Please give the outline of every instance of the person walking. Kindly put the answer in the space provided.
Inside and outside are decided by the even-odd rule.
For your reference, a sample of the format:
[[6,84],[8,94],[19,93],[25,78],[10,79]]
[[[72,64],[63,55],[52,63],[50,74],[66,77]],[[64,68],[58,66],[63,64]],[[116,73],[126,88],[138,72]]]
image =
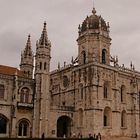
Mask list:
[[45,136],[44,132],[41,137],[42,140],[44,140]]
[[95,140],[94,139],[91,133],[89,133],[89,138],[87,139],[91,140]]
[[102,134],[98,133],[98,140],[101,140],[101,135]]

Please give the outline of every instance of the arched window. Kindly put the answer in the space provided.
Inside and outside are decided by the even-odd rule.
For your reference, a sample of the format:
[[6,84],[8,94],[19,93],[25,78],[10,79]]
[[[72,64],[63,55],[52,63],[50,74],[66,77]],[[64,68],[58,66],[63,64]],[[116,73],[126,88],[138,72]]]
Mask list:
[[121,86],[121,92],[120,90],[121,94],[121,102],[125,102],[126,93],[126,89],[124,85]]
[[105,64],[106,64],[106,49],[103,49],[102,52],[102,63]]
[[25,137],[29,136],[29,123],[25,120],[24,120],[20,122],[18,128],[18,136],[22,136]]
[[2,115],[0,115],[0,134],[6,134],[7,130],[7,119]]
[[82,125],[83,127],[83,109],[80,108],[78,111],[78,122],[80,123],[78,123],[80,128]]
[[126,124],[127,119],[126,112],[124,109],[121,114],[121,127],[126,127],[126,126],[127,122]]
[[111,126],[111,109],[108,107],[107,106],[104,110],[103,121],[103,125],[106,126]]
[[29,101],[29,89],[26,87],[25,87],[21,89],[20,102],[24,103],[28,103]]
[[109,88],[110,90],[109,86],[109,82],[104,82],[103,91],[103,95],[105,99],[109,98]]
[[42,62],[40,62],[40,70],[42,70]]
[[28,71],[28,77],[30,75],[30,71]]
[[46,70],[46,61],[44,64],[44,70]]
[[5,90],[4,85],[0,85],[0,99],[4,99],[4,92]]

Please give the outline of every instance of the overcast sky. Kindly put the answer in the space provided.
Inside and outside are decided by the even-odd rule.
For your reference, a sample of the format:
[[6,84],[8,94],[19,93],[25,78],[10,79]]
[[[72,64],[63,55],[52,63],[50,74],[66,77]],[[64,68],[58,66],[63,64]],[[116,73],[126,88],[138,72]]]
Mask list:
[[[64,61],[70,63],[72,56],[76,57],[78,48],[76,40],[78,36],[78,25],[81,24],[87,15],[91,15],[91,13],[93,6],[93,0],[0,0],[0,65],[7,65],[17,67],[19,67],[21,51],[24,49],[27,39],[28,34],[31,33],[32,47],[35,53],[35,47],[36,42],[40,37],[42,30],[44,21],[48,22],[47,23],[48,37],[52,44],[52,48],[51,57],[52,55],[51,64],[51,69],[55,69],[59,60],[62,66]],[[94,0],[96,10],[98,15],[100,15],[104,18],[106,22],[110,22],[110,35],[112,39],[111,52],[112,56],[118,55],[119,59],[119,64],[125,64],[128,68],[131,60],[134,63],[137,70],[140,70],[140,32],[140,0]]]

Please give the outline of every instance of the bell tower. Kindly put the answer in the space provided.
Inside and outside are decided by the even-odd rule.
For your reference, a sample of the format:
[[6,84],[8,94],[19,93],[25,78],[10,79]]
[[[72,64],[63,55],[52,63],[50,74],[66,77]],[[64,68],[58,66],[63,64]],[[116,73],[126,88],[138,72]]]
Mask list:
[[105,64],[109,65],[110,63],[110,51],[111,39],[109,35],[109,23],[106,23],[102,17],[97,15],[96,16],[96,11],[94,7],[91,15],[86,17],[86,18],[80,26],[79,24],[79,35],[77,40],[78,44],[78,52],[79,64],[84,64],[94,62]]
[[49,75],[50,69],[50,63],[51,55],[50,57],[51,48],[51,44],[49,40],[48,39],[46,27],[46,22],[44,22],[44,25],[43,30],[41,36],[39,40],[36,44],[36,48],[35,63],[35,78],[36,84],[34,106],[34,123],[33,137],[41,137],[41,136],[43,133],[46,138],[46,134],[48,137],[49,129],[48,125],[49,116],[50,96],[49,89],[50,73]]
[[44,22],[44,25],[42,33],[40,38],[38,42],[37,40],[36,46],[36,50],[35,61],[36,59],[35,64],[36,62],[35,67],[35,74],[48,74],[50,69],[50,57],[51,59],[50,54],[51,44],[49,40],[48,41],[46,26],[46,22]]

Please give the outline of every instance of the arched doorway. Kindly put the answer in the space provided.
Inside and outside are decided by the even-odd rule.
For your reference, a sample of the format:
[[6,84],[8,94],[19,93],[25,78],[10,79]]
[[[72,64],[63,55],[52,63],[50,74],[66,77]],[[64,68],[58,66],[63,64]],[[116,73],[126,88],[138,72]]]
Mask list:
[[72,121],[71,118],[70,118],[67,116],[62,116],[58,118],[57,123],[57,137],[64,137],[64,134],[66,137],[70,137],[71,133],[71,125]]

